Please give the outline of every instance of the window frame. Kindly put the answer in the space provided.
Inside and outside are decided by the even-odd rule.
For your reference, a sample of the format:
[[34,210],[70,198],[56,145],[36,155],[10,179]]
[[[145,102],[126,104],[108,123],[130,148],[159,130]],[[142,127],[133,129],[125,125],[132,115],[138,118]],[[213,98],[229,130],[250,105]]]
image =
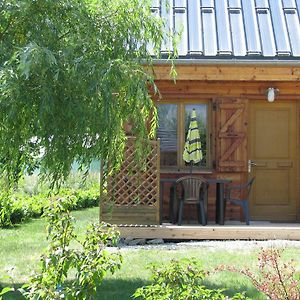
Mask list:
[[190,166],[186,166],[183,159],[183,155],[185,139],[185,105],[192,105],[207,104],[206,114],[207,113],[206,117],[207,121],[206,128],[206,166],[196,167],[193,168],[193,173],[203,173],[211,171],[212,167],[212,144],[211,140],[212,134],[212,102],[208,99],[185,99],[184,101],[180,100],[167,100],[156,102],[156,108],[160,105],[165,105],[170,104],[177,105],[177,116],[178,120],[177,125],[178,146],[177,151],[177,166],[160,166],[161,172],[166,173],[174,172],[189,173],[190,171]]

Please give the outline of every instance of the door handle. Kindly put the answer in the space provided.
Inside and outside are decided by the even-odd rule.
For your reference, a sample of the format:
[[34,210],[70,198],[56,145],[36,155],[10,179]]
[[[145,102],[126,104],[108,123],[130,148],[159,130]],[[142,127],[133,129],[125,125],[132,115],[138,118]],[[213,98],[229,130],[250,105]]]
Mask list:
[[249,160],[248,161],[248,173],[251,173],[252,167],[252,165],[256,165],[255,164],[253,161]]
[[267,162],[261,162],[259,163],[255,163],[254,165],[258,167],[266,167],[267,166]]
[[252,166],[261,167],[265,167],[267,166],[267,162],[253,162],[252,160],[248,160],[248,172],[251,173],[252,167]]

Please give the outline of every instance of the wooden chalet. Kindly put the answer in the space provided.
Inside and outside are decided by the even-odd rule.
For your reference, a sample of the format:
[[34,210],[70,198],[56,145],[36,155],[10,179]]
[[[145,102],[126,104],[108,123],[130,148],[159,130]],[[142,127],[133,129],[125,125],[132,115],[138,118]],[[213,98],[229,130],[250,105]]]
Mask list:
[[[280,238],[300,239],[300,228],[297,224],[300,220],[300,38],[300,0],[172,0],[168,11],[160,1],[153,1],[153,13],[165,19],[170,28],[182,32],[178,47],[179,57],[176,61],[176,83],[170,77],[170,66],[164,58],[155,62],[155,76],[162,98],[152,97],[157,105],[159,117],[158,140],[152,142],[152,151],[147,162],[147,170],[142,174],[134,168],[134,147],[130,137],[123,169],[110,181],[109,188],[113,204],[102,203],[101,210],[102,219],[119,224],[139,224],[158,225],[170,222],[169,213],[171,178],[178,178],[189,173],[190,169],[182,157],[190,111],[195,108],[198,117],[204,156],[201,162],[193,166],[193,173],[206,178],[220,178],[229,179],[236,183],[244,183],[249,177],[256,176],[250,199],[250,227],[241,222],[242,227],[232,228],[231,238],[261,238],[279,237],[279,228],[285,229],[285,233]],[[214,229],[210,226],[205,226],[212,234],[202,231],[202,226],[182,227],[171,226],[171,231],[160,232],[156,236],[170,238],[194,238],[226,238],[226,226],[232,220],[241,220],[240,206],[228,206],[226,212],[225,225]],[[215,188],[212,184],[209,188],[208,215],[211,224],[214,224],[215,208]],[[252,234],[246,233],[256,224],[265,224],[260,231],[266,233],[268,225],[277,224],[269,235]],[[146,229],[147,235],[155,238],[155,227],[151,226]],[[278,226],[278,222],[295,223],[292,227]],[[188,230],[189,234],[175,235],[176,230]],[[162,50],[173,50],[167,40]],[[124,235],[133,235],[129,228],[124,228]],[[185,213],[193,220],[193,211]],[[140,233],[135,235],[141,237],[142,227],[138,227]],[[156,228],[167,228],[162,225]]]

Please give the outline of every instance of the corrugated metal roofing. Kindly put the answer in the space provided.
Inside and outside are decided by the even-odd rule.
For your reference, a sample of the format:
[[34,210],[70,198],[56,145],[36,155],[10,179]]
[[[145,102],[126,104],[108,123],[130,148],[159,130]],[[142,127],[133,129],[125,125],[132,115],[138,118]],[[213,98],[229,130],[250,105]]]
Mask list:
[[[299,20],[300,10],[300,0],[153,0],[152,11],[158,16],[162,17],[165,21],[169,29],[173,29],[176,32],[181,32],[181,37],[178,47],[178,53],[181,58],[225,58],[256,59],[260,58],[265,59],[276,59],[280,60],[293,59],[299,59],[300,55],[300,24]],[[172,50],[171,42],[167,37],[161,51]]]

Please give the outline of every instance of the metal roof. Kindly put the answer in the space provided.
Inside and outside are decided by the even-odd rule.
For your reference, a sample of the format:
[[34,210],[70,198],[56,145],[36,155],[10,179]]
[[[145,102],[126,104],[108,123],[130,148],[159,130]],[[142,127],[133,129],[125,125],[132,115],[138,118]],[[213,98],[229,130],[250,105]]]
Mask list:
[[[299,60],[300,54],[300,24],[299,20],[300,10],[300,0],[152,0],[152,13],[163,18],[167,24],[167,28],[181,33],[178,48],[179,57],[183,59],[193,58],[214,59],[230,59],[230,58],[246,60],[259,59],[292,60],[294,59]],[[170,39],[166,34],[165,42],[162,47],[162,53],[172,49],[172,44]]]

